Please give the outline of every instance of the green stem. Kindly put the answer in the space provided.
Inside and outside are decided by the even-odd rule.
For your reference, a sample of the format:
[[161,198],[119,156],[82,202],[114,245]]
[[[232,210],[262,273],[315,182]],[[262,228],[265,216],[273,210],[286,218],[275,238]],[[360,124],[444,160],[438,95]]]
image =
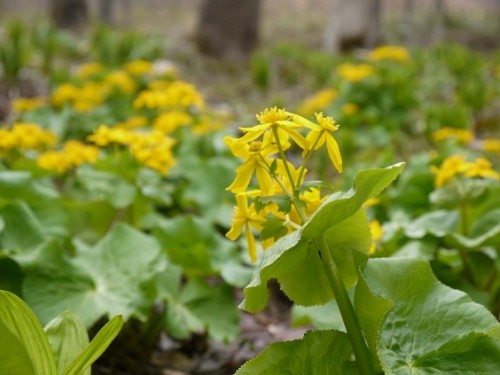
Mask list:
[[320,251],[321,259],[324,269],[338,305],[358,366],[362,375],[374,375],[376,373],[371,360],[371,356],[369,351],[357,317],[338,269],[332,257],[325,238],[323,236],[318,244]]
[[310,159],[320,140],[322,133],[319,133],[317,138],[315,142],[305,156],[301,167],[299,172],[299,176],[297,182],[297,186],[301,183],[303,176],[305,172],[306,165]]
[[286,156],[285,154],[279,138],[278,130],[276,126],[272,126],[272,131],[275,138],[279,153],[281,159],[282,159],[286,173],[290,181],[291,187],[292,185],[292,190],[295,191],[295,182],[292,175],[288,165],[287,162]]

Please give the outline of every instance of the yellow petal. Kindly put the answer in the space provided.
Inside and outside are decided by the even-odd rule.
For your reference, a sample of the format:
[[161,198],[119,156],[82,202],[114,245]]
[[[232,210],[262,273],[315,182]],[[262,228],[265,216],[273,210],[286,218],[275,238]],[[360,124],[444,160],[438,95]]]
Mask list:
[[340,151],[338,145],[336,141],[332,135],[328,133],[325,133],[327,149],[329,157],[332,162],[340,174],[343,170],[342,165],[342,161]]

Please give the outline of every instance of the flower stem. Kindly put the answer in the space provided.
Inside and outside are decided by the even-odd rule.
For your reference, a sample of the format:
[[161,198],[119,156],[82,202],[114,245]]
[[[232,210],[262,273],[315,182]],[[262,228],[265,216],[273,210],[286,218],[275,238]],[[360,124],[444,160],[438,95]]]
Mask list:
[[288,177],[293,191],[295,191],[295,182],[293,178],[287,162],[286,156],[279,138],[278,130],[276,126],[272,126],[272,131],[277,145],[280,157],[282,159],[287,176]]
[[371,360],[371,356],[369,351],[357,317],[338,269],[332,257],[325,238],[323,236],[318,244],[319,246],[322,263],[331,288],[336,299],[354,354],[361,373],[363,375],[374,375],[376,373]]

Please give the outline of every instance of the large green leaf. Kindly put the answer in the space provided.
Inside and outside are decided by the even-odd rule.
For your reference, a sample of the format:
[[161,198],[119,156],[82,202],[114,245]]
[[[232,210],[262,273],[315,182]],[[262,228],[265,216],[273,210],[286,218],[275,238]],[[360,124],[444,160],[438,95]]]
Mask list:
[[[70,311],[67,310],[49,322],[44,328],[46,334],[52,349],[57,365],[58,373],[61,374],[68,366],[89,344],[89,340],[86,328],[78,317]],[[79,375],[91,375],[90,367]]]
[[0,214],[3,218],[5,226],[3,231],[0,235],[0,245],[5,249],[11,249],[20,254],[28,254],[48,238],[44,231],[43,225],[25,202],[19,202],[11,203],[0,210]]
[[500,330],[500,325],[487,309],[471,300],[466,294],[443,285],[435,278],[429,265],[426,261],[408,258],[370,259],[363,273],[363,281],[358,284],[355,301],[356,310],[371,348],[376,351],[386,374],[425,374],[434,373],[487,374],[500,373],[500,348],[497,341],[491,336],[495,330]]
[[35,202],[39,200],[48,200],[58,198],[58,193],[53,189],[41,181],[33,179],[31,173],[22,171],[0,171],[0,196],[2,200],[19,200],[21,199],[30,202]]
[[77,173],[76,174],[78,182],[86,189],[89,196],[95,200],[99,200],[103,199],[109,202],[113,207],[122,208],[129,206],[133,202],[136,192],[136,188],[118,175],[108,172],[98,171],[94,169],[83,167],[77,169]]
[[359,172],[355,178],[356,189],[343,194],[331,195],[302,228],[278,240],[271,248],[267,250],[250,283],[244,290],[245,298],[240,306],[244,310],[255,312],[265,307],[268,298],[267,281],[273,278],[278,280],[284,293],[297,304],[307,306],[323,304],[334,298],[319,256],[316,242],[324,235],[334,259],[341,271],[341,275],[347,287],[353,287],[357,281],[357,269],[365,264],[370,244],[370,231],[366,214],[361,208],[366,200],[373,197],[394,180],[403,168],[403,163],[383,169],[372,169]]
[[365,201],[376,196],[397,178],[404,168],[405,163],[399,163],[386,168],[368,169],[358,172],[355,177],[354,188],[343,194],[333,194],[325,201],[310,219],[303,227],[303,237],[307,239],[314,239],[319,237],[329,228],[333,225],[339,223],[357,212]]
[[10,292],[0,291],[0,360],[2,374],[53,375],[57,374],[56,366],[50,346],[42,327],[34,314],[20,298]]
[[246,363],[237,371],[235,375],[256,375],[279,374],[306,374],[315,375],[334,374],[351,375],[360,374],[356,365],[350,358],[352,355],[352,351],[348,336],[344,333],[336,331],[309,331],[302,339],[286,342],[275,343],[268,346],[257,356]]
[[120,331],[124,323],[123,318],[119,315],[114,317],[102,328],[99,331],[89,344],[71,363],[60,375],[78,375],[85,374],[92,364],[94,362],[98,359],[111,343]]
[[187,284],[181,287],[180,282],[181,273],[179,269],[174,266],[170,266],[158,277],[160,297],[166,301],[165,312],[165,323],[167,331],[175,338],[186,338],[195,332],[200,333],[206,331],[213,339],[224,341],[233,341],[239,333],[239,316],[234,304],[232,288],[225,284],[209,285],[200,279],[194,278],[188,280]]
[[21,288],[23,277],[23,273],[21,268],[18,263],[11,258],[4,256],[0,252],[0,290],[5,290],[15,294],[19,296],[21,295]]
[[42,322],[46,322],[67,309],[75,312],[87,327],[104,315],[114,316],[120,314],[126,318],[134,316],[145,320],[148,310],[154,302],[156,294],[154,284],[155,275],[165,267],[165,260],[160,251],[159,246],[153,238],[124,224],[118,224],[110,233],[94,246],[88,247],[81,243],[76,243],[76,253],[74,257],[64,256],[58,243],[52,242],[41,247],[26,277],[23,290],[26,301],[30,304]]
[[235,244],[225,238],[216,230],[211,222],[205,219],[189,215],[185,215],[166,220],[162,220],[154,232],[154,234],[171,261],[181,266],[187,276],[206,276],[220,274],[229,284],[242,287],[247,283],[250,277],[251,270],[241,265],[240,254]]

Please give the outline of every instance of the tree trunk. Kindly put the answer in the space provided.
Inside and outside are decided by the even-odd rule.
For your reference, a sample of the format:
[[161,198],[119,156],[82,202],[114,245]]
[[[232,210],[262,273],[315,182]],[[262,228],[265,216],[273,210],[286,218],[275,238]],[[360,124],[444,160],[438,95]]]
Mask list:
[[328,21],[324,39],[324,49],[330,52],[338,52],[348,50],[354,47],[373,47],[379,42],[381,37],[380,26],[381,0],[329,0]]
[[115,0],[99,0],[98,4],[98,8],[99,18],[101,22],[108,25],[112,25],[115,23],[114,14],[113,9],[114,11]]
[[198,50],[203,54],[217,58],[233,60],[247,60],[258,42],[258,32],[259,14],[261,0],[204,0],[201,6],[196,39]]
[[85,0],[50,0],[50,14],[54,24],[60,28],[67,29],[71,29],[77,31],[81,31],[87,25],[88,19],[88,8]]

